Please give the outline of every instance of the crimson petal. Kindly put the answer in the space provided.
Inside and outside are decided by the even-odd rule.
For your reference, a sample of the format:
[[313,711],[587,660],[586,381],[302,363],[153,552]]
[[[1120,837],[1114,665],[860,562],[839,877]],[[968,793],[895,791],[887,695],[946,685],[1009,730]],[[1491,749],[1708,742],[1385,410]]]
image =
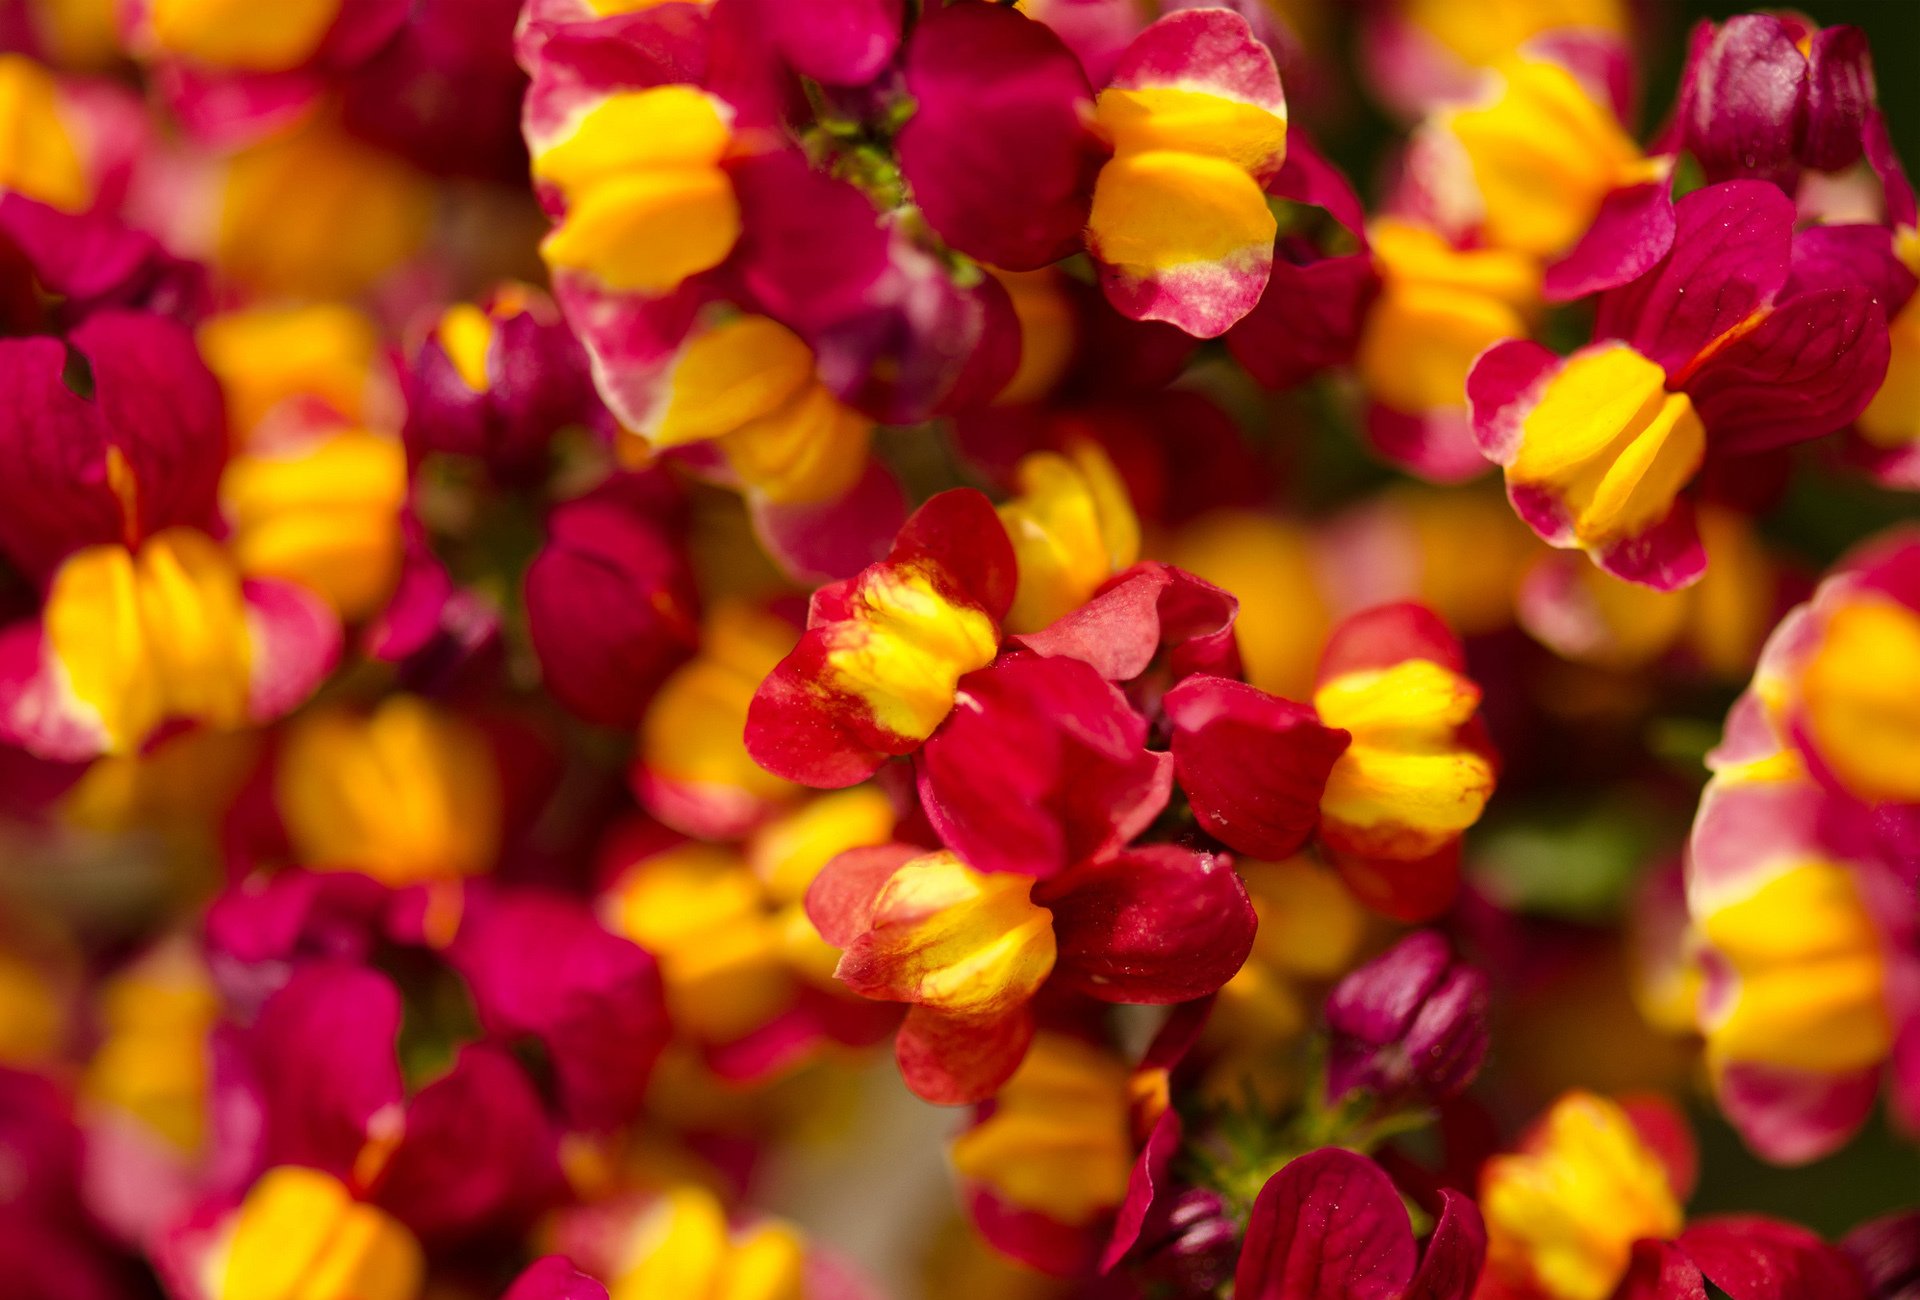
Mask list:
[[1134,1004],[1170,1004],[1203,997],[1218,990],[1242,967],[1250,951],[1257,922],[1250,898],[1227,857],[1164,844],[1144,845],[1107,862],[1078,868],[1036,888],[1033,900],[1053,911],[1057,955],[1054,976],[1060,983],[1105,1001]]

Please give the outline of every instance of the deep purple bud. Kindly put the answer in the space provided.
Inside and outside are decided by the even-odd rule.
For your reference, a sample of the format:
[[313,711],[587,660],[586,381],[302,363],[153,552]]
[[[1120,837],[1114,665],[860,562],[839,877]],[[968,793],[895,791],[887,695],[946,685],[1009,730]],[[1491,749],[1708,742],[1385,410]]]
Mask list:
[[1487,980],[1481,971],[1454,958],[1446,940],[1434,931],[1411,934],[1379,958],[1347,975],[1327,997],[1326,1013],[1330,1034],[1327,1092],[1333,1101],[1363,1089],[1384,1101],[1439,1102],[1463,1090],[1478,1073],[1487,1049]]
[[685,554],[665,526],[626,503],[597,495],[560,505],[549,518],[547,542],[526,571],[525,598],[528,629],[547,689],[563,707],[590,722],[618,726],[635,725],[657,685],[690,654],[698,641],[697,596]]
[[570,426],[608,429],[610,419],[595,395],[585,353],[545,294],[525,286],[508,285],[495,292],[485,305],[457,304],[440,318],[405,373],[408,413],[403,435],[411,456],[444,453],[480,459],[497,480],[510,483],[543,478],[553,435]]
[[1144,1281],[1168,1288],[1175,1295],[1211,1295],[1231,1277],[1238,1252],[1239,1233],[1221,1196],[1210,1190],[1193,1186],[1166,1201],[1164,1210],[1156,1203],[1135,1250],[1135,1273]]
[[1842,1240],[1841,1247],[1865,1280],[1869,1300],[1920,1300],[1920,1210],[1908,1210],[1887,1215],[1857,1227]]
[[1808,167],[1832,172],[1851,165],[1862,157],[1865,126],[1876,99],[1874,72],[1865,34],[1855,26],[1835,26],[1814,33],[1809,49],[1807,128],[1800,155]]
[[1738,15],[1694,38],[1676,119],[1681,143],[1698,159],[1709,182],[1738,178],[1762,179],[1791,188],[1803,167],[1830,172],[1850,165],[1862,155],[1864,129],[1875,98],[1873,71],[1864,35],[1852,26],[1813,30],[1799,19],[1768,14]]

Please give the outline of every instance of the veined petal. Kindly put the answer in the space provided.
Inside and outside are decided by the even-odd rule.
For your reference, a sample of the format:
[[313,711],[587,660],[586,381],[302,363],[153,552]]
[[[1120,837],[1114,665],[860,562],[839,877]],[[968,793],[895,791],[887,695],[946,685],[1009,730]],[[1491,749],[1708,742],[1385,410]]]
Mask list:
[[1323,1148],[1295,1158],[1267,1181],[1256,1198],[1235,1278],[1234,1296],[1250,1300],[1389,1300],[1402,1295],[1414,1277],[1417,1250],[1405,1207],[1389,1176],[1366,1156],[1338,1148]]
[[1240,969],[1251,949],[1257,922],[1253,906],[1228,857],[1169,845],[1143,845],[1104,862],[1077,868],[1039,886],[1036,897],[1053,912],[1053,931],[1058,947],[1057,973],[1063,982],[1101,1000],[1135,1004],[1165,1004],[1189,1001],[1215,992]]

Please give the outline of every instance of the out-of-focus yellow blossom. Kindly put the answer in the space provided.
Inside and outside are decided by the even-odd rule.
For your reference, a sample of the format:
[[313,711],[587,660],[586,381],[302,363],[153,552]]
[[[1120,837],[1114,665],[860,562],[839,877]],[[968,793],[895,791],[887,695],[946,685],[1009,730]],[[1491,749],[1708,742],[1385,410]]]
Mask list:
[[364,716],[339,708],[317,710],[298,718],[288,730],[276,766],[275,795],[297,861],[313,869],[358,871],[395,887],[455,879],[488,870],[498,851],[502,820],[500,779],[487,738],[474,724],[418,697],[395,694]]
[[1092,1044],[1056,1033],[1038,1034],[1018,1070],[996,1096],[993,1114],[955,1139],[949,1151],[954,1168],[964,1178],[983,1183],[1010,1204],[1074,1227],[1089,1223],[1124,1199],[1134,1155],[1129,1129],[1128,1071],[1121,1062]]
[[402,1224],[379,1208],[355,1201],[338,1180],[320,1170],[282,1165],[266,1172],[252,1187],[201,1263],[200,1280],[209,1300],[414,1300],[422,1294],[424,1263],[419,1244]]
[[184,1154],[198,1152],[205,1137],[210,1063],[207,1037],[221,1017],[221,1000],[200,957],[189,943],[169,939],[114,976],[99,994],[103,1040],[88,1065],[83,1087],[87,1099],[131,1115]]
[[428,179],[391,154],[354,140],[323,114],[292,130],[241,150],[227,165],[213,253],[216,268],[235,281],[263,294],[326,299],[350,297],[365,290],[421,247],[430,229],[435,197]]
[[1667,1170],[1619,1104],[1587,1092],[1571,1092],[1557,1101],[1523,1142],[1520,1152],[1491,1158],[1481,1172],[1480,1202],[1488,1230],[1488,1269],[1496,1275],[1529,1282],[1552,1300],[1606,1300],[1625,1274],[1634,1242],[1642,1238],[1668,1239],[1683,1227],[1683,1211]]
[[93,188],[63,106],[58,82],[46,68],[20,54],[0,54],[0,188],[67,211],[82,211],[93,199]]
[[370,398],[378,387],[375,370],[380,347],[378,327],[365,313],[339,302],[293,306],[253,306],[213,316],[199,326],[196,337],[202,354],[226,393],[230,433],[237,447],[244,448],[272,411],[291,399],[315,399],[344,421],[357,422],[372,416]]
[[404,546],[400,522],[408,491],[407,455],[397,439],[358,428],[339,426],[282,438],[233,458],[224,471],[220,491],[222,509],[233,528],[231,547],[243,573],[295,581],[325,596],[345,620],[356,621],[377,612],[397,582]]
[[1480,352],[1502,339],[1527,336],[1529,320],[1539,306],[1541,274],[1537,263],[1521,254],[1496,248],[1456,249],[1436,232],[1399,218],[1383,218],[1370,225],[1369,236],[1383,291],[1369,312],[1354,364],[1370,396],[1395,410],[1410,414],[1464,408],[1466,378]]

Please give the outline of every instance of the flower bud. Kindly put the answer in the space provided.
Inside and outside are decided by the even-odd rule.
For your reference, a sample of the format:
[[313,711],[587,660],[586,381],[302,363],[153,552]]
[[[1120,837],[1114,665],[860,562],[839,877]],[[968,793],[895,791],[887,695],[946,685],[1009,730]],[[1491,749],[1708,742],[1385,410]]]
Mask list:
[[1345,977],[1328,996],[1326,1012],[1331,1037],[1327,1089],[1331,1101],[1363,1089],[1385,1102],[1438,1102],[1461,1092],[1478,1073],[1487,1049],[1487,979],[1481,971],[1454,958],[1439,933],[1424,930],[1408,936],[1385,954]]
[[494,292],[484,304],[457,303],[442,315],[412,361],[407,377],[408,420],[403,434],[414,455],[438,452],[480,459],[497,479],[512,481],[538,477],[544,470],[551,438],[565,426],[601,423],[605,413],[593,393],[585,354],[546,296],[526,286],[508,283]]
[[1143,1230],[1137,1274],[1147,1282],[1168,1287],[1177,1295],[1210,1295],[1231,1277],[1238,1253],[1239,1234],[1221,1195],[1208,1189],[1191,1186],[1170,1199],[1163,1213],[1157,1205]]

